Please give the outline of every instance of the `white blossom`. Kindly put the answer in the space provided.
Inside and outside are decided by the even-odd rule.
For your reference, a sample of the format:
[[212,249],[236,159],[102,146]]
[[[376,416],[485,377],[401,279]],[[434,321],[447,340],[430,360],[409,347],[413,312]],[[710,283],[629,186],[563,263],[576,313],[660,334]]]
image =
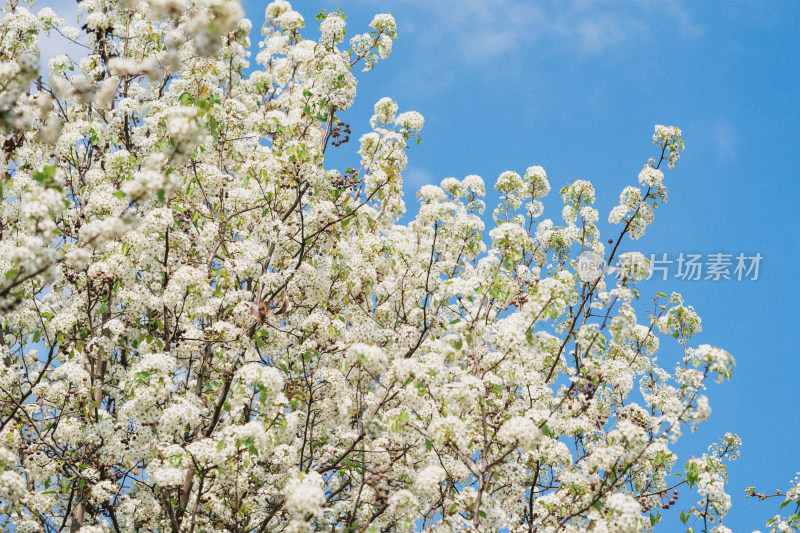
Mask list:
[[444,480],[446,473],[440,466],[434,465],[430,465],[419,471],[413,486],[416,493],[421,495],[433,498],[439,493],[440,485]]
[[322,478],[318,474],[314,473],[306,475],[302,480],[296,480],[291,483],[286,496],[286,504],[288,509],[293,512],[311,513],[315,515],[321,513],[322,505],[325,501],[325,495],[322,489]]
[[[683,148],[680,129],[657,125],[653,139],[656,155],[611,206],[587,179],[560,186],[560,217],[542,218],[551,185],[542,166],[500,172],[489,199],[481,176],[443,177],[409,192],[407,168],[426,119],[388,96],[376,102],[369,122],[343,123],[359,89],[355,73],[389,57],[398,34],[393,15],[380,14],[350,37],[342,11],[320,13],[318,40],[303,6],[271,1],[253,29],[239,0],[83,0],[78,27],[69,27],[48,7],[34,17],[22,2],[10,2],[2,12],[0,121],[4,134],[0,262],[0,385],[4,425],[0,430],[0,528],[23,532],[65,528],[75,531],[344,531],[416,531],[425,518],[425,531],[549,531],[563,524],[571,531],[642,531],[668,500],[659,493],[680,469],[671,443],[711,415],[706,378],[729,379],[735,362],[728,352],[693,340],[702,327],[698,314],[676,293],[645,309],[639,283],[648,273],[644,254],[618,246],[620,237],[641,238],[667,196],[660,164],[673,168]],[[701,508],[718,521],[731,505],[724,488],[727,462],[738,457],[739,437],[728,434],[704,456],[690,459],[684,479],[696,484]],[[59,32],[83,45],[51,59],[39,73],[40,34]],[[609,248],[598,223],[603,208],[617,227]],[[658,352],[676,341],[678,361]],[[490,217],[483,217],[487,202],[497,200]]]
[[531,447],[537,442],[541,435],[541,433],[539,429],[532,420],[522,417],[513,417],[502,425],[497,435],[499,442],[506,444],[514,444],[523,447]]

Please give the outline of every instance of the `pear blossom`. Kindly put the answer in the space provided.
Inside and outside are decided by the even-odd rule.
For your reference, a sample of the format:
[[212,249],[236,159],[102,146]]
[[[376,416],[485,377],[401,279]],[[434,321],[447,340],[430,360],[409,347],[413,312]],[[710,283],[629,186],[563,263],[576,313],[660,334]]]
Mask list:
[[[344,123],[358,91],[357,70],[371,70],[390,55],[399,31],[392,14],[379,14],[351,37],[342,11],[320,13],[318,40],[309,16],[284,0],[269,2],[254,29],[238,0],[86,0],[80,3],[81,28],[69,26],[49,7],[34,16],[22,2],[8,2],[2,12],[0,123],[4,136],[0,255],[0,528],[11,531],[417,531],[640,531],[671,501],[663,493],[677,473],[700,500],[687,511],[694,521],[720,521],[729,510],[725,469],[742,443],[731,433],[704,454],[679,463],[672,444],[710,416],[713,399],[705,380],[731,378],[735,359],[722,348],[698,343],[702,319],[676,292],[653,310],[637,301],[648,264],[640,252],[617,248],[622,238],[642,238],[667,196],[663,166],[675,168],[684,145],[679,128],[655,126],[653,159],[627,181],[616,205],[605,205],[591,181],[580,178],[559,189],[563,208],[543,219],[551,178],[535,161],[515,163],[487,183],[479,176],[447,177],[410,192],[403,180],[426,119],[403,102],[379,98],[369,122]],[[52,30],[80,42],[83,58],[56,54],[39,73],[39,37]],[[597,221],[608,211],[615,232],[608,247]],[[487,187],[500,195],[488,217]]]

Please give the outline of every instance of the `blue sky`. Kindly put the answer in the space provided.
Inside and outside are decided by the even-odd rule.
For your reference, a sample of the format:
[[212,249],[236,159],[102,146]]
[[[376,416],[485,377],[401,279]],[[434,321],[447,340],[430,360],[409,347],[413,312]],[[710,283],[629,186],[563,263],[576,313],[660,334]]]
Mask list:
[[[411,149],[405,179],[408,211],[415,212],[414,189],[449,176],[481,175],[490,185],[501,171],[543,165],[555,190],[544,216],[560,220],[558,188],[574,179],[591,179],[598,191],[598,206],[603,219],[625,185],[635,184],[637,174],[654,149],[650,143],[654,124],[676,125],[683,130],[686,149],[675,171],[667,174],[670,202],[656,211],[656,220],[642,240],[628,243],[627,249],[666,254],[672,259],[682,253],[762,254],[758,280],[688,281],[674,278],[674,267],[668,281],[653,280],[642,285],[643,299],[657,292],[679,291],[703,318],[703,332],[692,340],[726,348],[738,360],[732,381],[710,387],[711,419],[677,445],[681,463],[730,430],[743,439],[742,460],[729,468],[733,507],[725,523],[735,531],[764,530],[764,522],[778,511],[778,501],[760,502],[743,498],[744,487],[754,485],[763,492],[785,487],[800,468],[800,410],[796,405],[800,359],[794,335],[798,327],[800,223],[795,212],[800,191],[795,127],[800,119],[800,3],[793,0],[704,2],[628,0],[523,1],[503,0],[383,0],[294,1],[308,23],[310,37],[316,35],[316,12],[345,8],[350,35],[364,31],[375,12],[393,12],[400,36],[390,58],[370,73],[360,74],[357,102],[342,118],[352,125],[354,140],[367,130],[373,103],[385,95],[397,100],[401,110],[417,110],[426,117],[422,144]],[[339,147],[331,159],[338,166],[357,165],[356,142]],[[256,28],[262,23],[265,0],[245,0],[246,9]],[[75,12],[73,2],[54,0],[37,4],[50,6]],[[684,490],[676,509],[687,507],[695,500]],[[670,519],[661,530],[679,530],[677,518]],[[660,363],[672,366],[667,350]]]

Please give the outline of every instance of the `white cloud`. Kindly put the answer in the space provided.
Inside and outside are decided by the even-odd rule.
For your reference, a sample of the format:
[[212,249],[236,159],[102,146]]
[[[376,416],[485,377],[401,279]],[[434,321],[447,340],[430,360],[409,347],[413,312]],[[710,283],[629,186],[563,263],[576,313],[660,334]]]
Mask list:
[[430,27],[415,27],[416,32],[432,43],[443,35],[450,40],[463,58],[469,62],[485,62],[500,58],[503,54],[538,46],[546,50],[565,51],[589,56],[599,54],[632,42],[655,42],[656,30],[669,28],[684,36],[694,36],[702,33],[702,28],[692,22],[689,13],[679,0],[657,3],[646,0],[578,0],[567,2],[555,0],[538,2],[522,0],[460,0],[457,4],[411,0],[407,4],[414,4],[417,10],[430,13],[426,18]]
[[411,195],[413,197],[418,189],[424,185],[429,184],[434,184],[434,177],[430,172],[422,168],[410,166],[403,172],[404,187],[403,188],[407,195]]
[[736,128],[724,118],[720,117],[713,121],[712,130],[713,141],[718,156],[720,160],[731,160],[735,154],[736,150],[736,140],[735,136]]

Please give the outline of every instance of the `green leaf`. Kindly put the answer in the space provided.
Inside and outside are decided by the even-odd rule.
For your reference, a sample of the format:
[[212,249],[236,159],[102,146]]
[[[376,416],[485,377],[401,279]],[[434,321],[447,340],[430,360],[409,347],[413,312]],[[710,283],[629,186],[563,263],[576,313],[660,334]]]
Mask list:
[[660,512],[655,515],[654,516],[651,512],[649,516],[651,525],[652,526],[653,526],[661,520],[661,517]]
[[180,95],[179,99],[178,99],[180,104],[186,106],[191,106],[195,101],[194,97],[188,92],[185,92]]
[[667,298],[667,296],[666,294],[661,292],[657,292],[656,295],[656,296],[660,297]]
[[258,455],[258,450],[256,449],[253,437],[248,437],[244,442],[245,445],[248,451],[254,455]]
[[115,192],[114,195],[116,198],[123,199],[127,196],[126,193],[120,190],[119,190]]
[[33,176],[34,180],[41,183],[49,183],[54,178],[56,169],[55,165],[45,165],[41,171],[34,171]]
[[698,465],[693,462],[688,465],[686,472],[686,478],[689,484],[689,487],[692,488],[696,484],[699,479],[699,472]]

